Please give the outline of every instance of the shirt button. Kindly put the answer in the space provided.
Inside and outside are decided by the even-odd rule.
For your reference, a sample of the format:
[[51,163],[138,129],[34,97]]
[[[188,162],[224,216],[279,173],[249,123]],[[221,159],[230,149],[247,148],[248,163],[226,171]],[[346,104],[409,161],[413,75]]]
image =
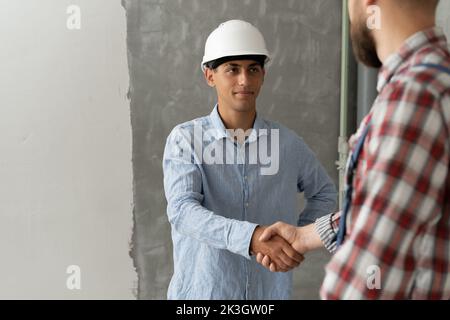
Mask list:
[[247,180],[248,180],[248,176],[244,176],[244,179]]
[[248,207],[249,205],[248,201],[247,203],[246,201],[245,206]]

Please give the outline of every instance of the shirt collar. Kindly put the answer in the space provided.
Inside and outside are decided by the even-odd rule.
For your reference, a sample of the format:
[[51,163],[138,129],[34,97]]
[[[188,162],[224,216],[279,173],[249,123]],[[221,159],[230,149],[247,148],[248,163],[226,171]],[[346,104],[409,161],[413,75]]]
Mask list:
[[382,90],[402,65],[416,52],[423,47],[429,45],[447,47],[447,39],[442,29],[438,27],[435,27],[417,32],[406,40],[398,51],[387,58],[383,66],[380,70],[378,77],[377,89],[380,93]]
[[[210,115],[210,118],[215,130],[214,131],[214,135],[215,139],[219,140],[225,138],[231,138],[231,134],[227,130],[219,114],[218,109],[218,104],[216,104],[213,110]],[[257,113],[253,128],[248,140],[249,143],[256,141],[259,136],[268,135],[268,131],[269,129],[264,120],[260,117],[258,113]]]

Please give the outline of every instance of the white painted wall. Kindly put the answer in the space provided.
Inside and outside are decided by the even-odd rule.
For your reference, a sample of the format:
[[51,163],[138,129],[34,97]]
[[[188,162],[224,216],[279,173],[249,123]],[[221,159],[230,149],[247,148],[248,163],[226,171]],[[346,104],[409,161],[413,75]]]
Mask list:
[[437,17],[438,25],[440,25],[445,31],[448,39],[450,40],[450,0],[440,0],[440,3],[438,7],[437,13]]
[[[132,226],[132,177],[130,108],[126,95],[129,84],[126,49],[126,16],[120,0],[0,0],[0,156],[0,299],[54,299],[117,299],[132,299],[136,277],[128,252]],[[68,15],[66,11],[69,4],[79,5],[81,12],[81,30],[69,31],[66,26]],[[66,286],[67,275],[66,270],[69,265],[78,265],[81,269],[81,290],[69,290]]]

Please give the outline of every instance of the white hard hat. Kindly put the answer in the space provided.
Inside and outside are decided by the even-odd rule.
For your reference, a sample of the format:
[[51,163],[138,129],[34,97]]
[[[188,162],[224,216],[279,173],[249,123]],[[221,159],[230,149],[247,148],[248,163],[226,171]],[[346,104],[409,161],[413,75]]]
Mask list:
[[260,31],[250,23],[240,20],[230,20],[223,23],[209,35],[205,45],[205,51],[201,67],[204,72],[205,64],[223,57],[249,55],[259,55],[266,56],[266,62],[270,61],[270,58],[265,41]]

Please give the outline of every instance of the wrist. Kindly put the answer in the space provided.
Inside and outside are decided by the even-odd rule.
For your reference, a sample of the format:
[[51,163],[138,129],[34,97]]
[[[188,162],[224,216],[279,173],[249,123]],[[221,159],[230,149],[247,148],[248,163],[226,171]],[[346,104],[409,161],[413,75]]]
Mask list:
[[258,225],[254,230],[251,238],[249,250],[250,255],[256,255],[258,252],[258,248],[259,238],[261,234],[263,231],[262,227]]
[[305,253],[312,250],[316,249],[322,246],[322,242],[320,238],[315,229],[315,224],[311,224],[303,227],[299,227],[298,237],[299,237],[298,241],[299,245],[298,250],[300,250],[299,252]]

